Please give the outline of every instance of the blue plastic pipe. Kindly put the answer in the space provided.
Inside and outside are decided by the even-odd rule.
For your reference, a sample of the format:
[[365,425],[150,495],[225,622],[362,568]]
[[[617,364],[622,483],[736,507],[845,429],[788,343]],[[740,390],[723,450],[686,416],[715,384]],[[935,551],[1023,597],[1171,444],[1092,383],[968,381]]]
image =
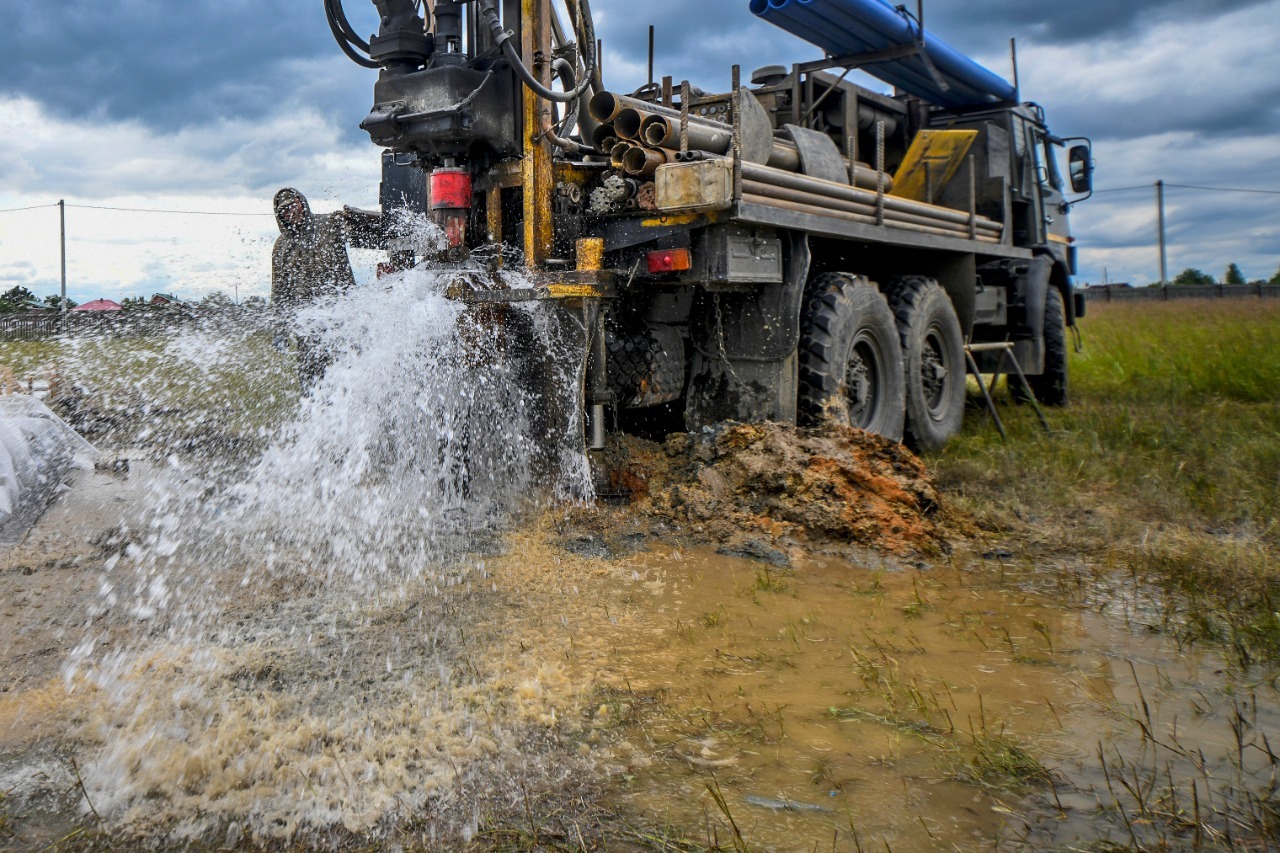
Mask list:
[[[915,42],[919,31],[916,21],[881,0],[751,0],[750,9],[754,14],[834,55],[847,55],[882,50]],[[917,56],[866,66],[863,70],[898,88],[943,106],[960,107],[1014,99],[1016,92],[1010,83],[925,32],[925,52],[948,89],[939,88],[923,59]]]
[[[752,0],[752,11],[790,33],[834,55],[880,50],[891,46],[889,40],[860,25],[856,34],[834,19],[822,21],[804,10],[796,11],[796,6],[785,0]],[[926,72],[918,72],[897,61],[892,65],[867,66],[865,70],[904,90],[913,92],[932,91],[938,88]],[[851,45],[858,45],[855,51]]]

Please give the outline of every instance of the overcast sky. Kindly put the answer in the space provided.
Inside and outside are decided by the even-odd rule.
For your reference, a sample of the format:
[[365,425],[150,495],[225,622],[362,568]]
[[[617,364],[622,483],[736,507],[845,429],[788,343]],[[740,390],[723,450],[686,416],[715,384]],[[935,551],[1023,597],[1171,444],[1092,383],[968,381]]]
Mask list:
[[[357,125],[369,110],[374,74],[343,58],[327,30],[321,0],[59,0],[0,4],[0,210],[67,202],[69,293],[78,300],[171,292],[193,299],[217,288],[244,297],[268,292],[269,250],[275,234],[269,199],[280,185],[298,186],[324,211],[340,205],[377,206],[378,153]],[[1008,39],[1018,38],[1022,96],[1044,105],[1055,133],[1094,139],[1098,188],[1130,191],[1103,192],[1072,210],[1073,226],[1081,247],[1081,280],[1144,283],[1158,277],[1153,184],[1280,191],[1280,0],[1076,0],[927,0],[925,20],[930,31],[1004,75],[1009,72]],[[644,82],[647,23],[658,26],[658,70],[711,89],[727,88],[728,68],[816,58],[819,51],[750,15],[747,0],[650,0],[646,3],[594,0],[598,34],[604,39],[606,85],[625,92]],[[1174,187],[1167,191],[1170,274],[1192,265],[1219,277],[1228,263],[1238,262],[1250,279],[1271,277],[1280,265],[1280,194],[1206,191]],[[21,283],[42,296],[58,291],[58,211],[53,206],[0,214],[0,289]],[[356,30],[375,30],[374,6],[366,0],[345,0]],[[234,214],[145,213],[98,208],[142,208]]]

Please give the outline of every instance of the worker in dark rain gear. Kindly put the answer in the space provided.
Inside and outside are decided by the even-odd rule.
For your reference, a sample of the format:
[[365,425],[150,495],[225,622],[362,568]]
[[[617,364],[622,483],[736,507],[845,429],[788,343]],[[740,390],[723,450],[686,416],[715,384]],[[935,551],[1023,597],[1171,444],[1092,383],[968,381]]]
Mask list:
[[[283,346],[287,340],[289,314],[323,297],[341,294],[355,283],[346,244],[348,209],[329,215],[313,215],[305,197],[296,189],[284,188],[276,194],[274,202],[275,215],[281,232],[273,247],[271,296],[272,308],[277,318],[276,346]],[[304,391],[309,390],[323,375],[332,358],[325,350],[321,336],[309,333],[298,338],[298,370]]]

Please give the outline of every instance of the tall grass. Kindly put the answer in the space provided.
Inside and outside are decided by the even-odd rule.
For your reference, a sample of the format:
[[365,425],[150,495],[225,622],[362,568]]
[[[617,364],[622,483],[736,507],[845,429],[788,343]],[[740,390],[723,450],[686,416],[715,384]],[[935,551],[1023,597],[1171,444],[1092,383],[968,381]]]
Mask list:
[[1272,603],[1280,603],[1280,526],[1276,522],[1280,501],[1280,305],[1268,302],[1190,302],[1094,305],[1081,324],[1086,348],[1071,358],[1071,406],[1048,413],[1055,432],[1046,436],[1030,410],[1004,402],[1000,405],[1011,439],[1003,443],[981,411],[971,411],[963,434],[931,459],[944,485],[992,536],[1017,532],[1037,549],[1090,553],[1109,566],[1177,595],[1166,599],[1179,627],[1192,638],[1213,637],[1238,646],[1241,654],[1280,658],[1280,620]]
[[147,335],[71,337],[34,341],[0,342],[0,366],[10,369],[18,380],[51,380],[52,407],[91,440],[106,447],[151,446],[166,451],[217,444],[259,444],[295,406],[298,393],[292,357],[275,351],[269,333],[258,324],[210,321],[191,328]]

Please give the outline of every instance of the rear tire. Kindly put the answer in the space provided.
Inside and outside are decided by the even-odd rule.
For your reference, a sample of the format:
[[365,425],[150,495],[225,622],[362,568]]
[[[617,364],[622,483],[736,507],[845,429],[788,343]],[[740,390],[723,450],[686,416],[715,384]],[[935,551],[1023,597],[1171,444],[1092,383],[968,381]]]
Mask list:
[[889,290],[889,302],[894,314],[904,361],[906,440],[917,450],[937,450],[962,429],[966,389],[962,330],[950,298],[934,279],[909,275],[895,280]]
[[[1068,370],[1069,349],[1064,302],[1060,291],[1051,286],[1046,295],[1043,332],[1045,359],[1043,372],[1039,375],[1026,377],[1035,398],[1041,405],[1060,407],[1068,405],[1069,399]],[[1026,391],[1015,375],[1008,375],[1007,380],[1011,394],[1015,401],[1026,401]]]
[[802,423],[815,424],[827,419],[866,430],[896,441],[901,440],[904,417],[904,388],[901,350],[892,312],[878,290],[864,278],[842,273],[823,273],[809,282],[801,328],[798,411]]

